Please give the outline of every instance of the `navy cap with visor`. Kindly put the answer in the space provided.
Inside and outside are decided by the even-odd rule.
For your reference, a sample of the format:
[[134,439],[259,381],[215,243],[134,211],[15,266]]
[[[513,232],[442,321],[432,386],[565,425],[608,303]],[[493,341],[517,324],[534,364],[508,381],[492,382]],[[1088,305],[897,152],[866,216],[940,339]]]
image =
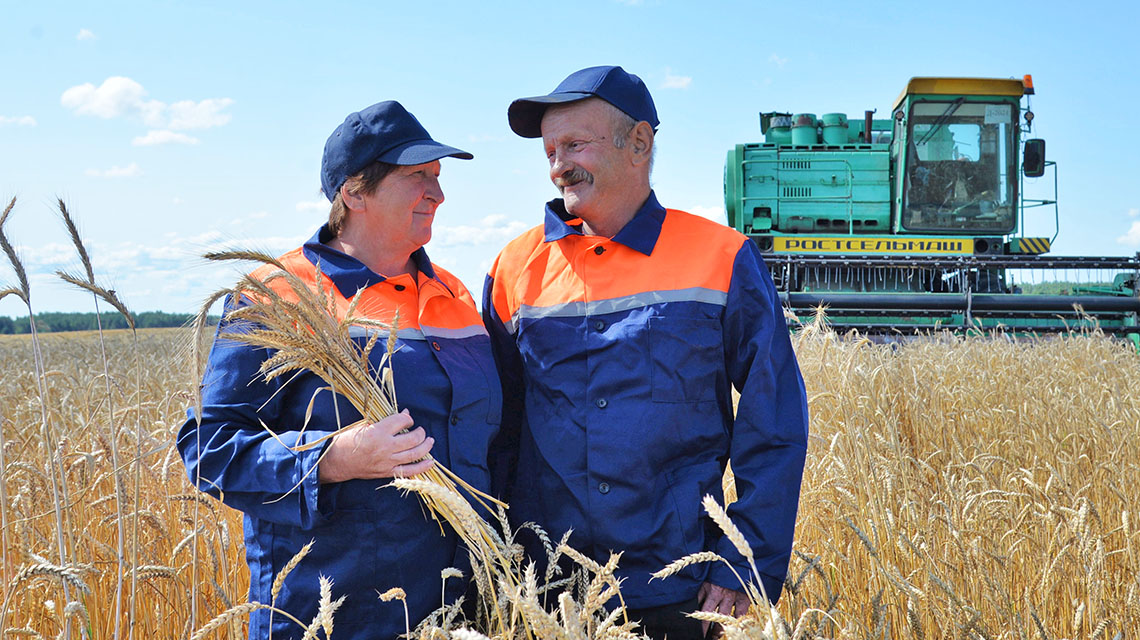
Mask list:
[[418,165],[449,157],[472,160],[473,154],[436,142],[414,116],[396,101],[384,101],[348,115],[342,124],[338,126],[326,141],[321,168],[322,191],[330,201],[348,178],[360,172],[374,161],[398,165]]
[[637,121],[647,121],[656,131],[659,122],[652,98],[644,82],[637,76],[624,71],[620,66],[600,66],[586,68],[571,74],[548,95],[523,98],[513,101],[508,110],[508,118],[511,129],[517,134],[526,138],[541,138],[541,122],[547,108],[554,105],[573,102],[592,97],[601,98]]

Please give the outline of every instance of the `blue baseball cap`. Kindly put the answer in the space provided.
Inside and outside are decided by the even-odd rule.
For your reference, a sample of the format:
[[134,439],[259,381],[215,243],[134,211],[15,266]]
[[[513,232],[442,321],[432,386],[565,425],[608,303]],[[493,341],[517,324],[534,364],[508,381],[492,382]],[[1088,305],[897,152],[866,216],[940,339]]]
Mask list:
[[511,129],[523,138],[541,138],[541,122],[547,108],[553,105],[573,102],[592,97],[601,98],[637,121],[647,121],[656,131],[659,122],[652,98],[644,82],[637,76],[624,71],[620,66],[598,66],[583,69],[573,73],[560,83],[549,95],[517,99],[508,107],[508,118]]
[[342,124],[337,127],[327,140],[324,149],[321,172],[322,190],[331,202],[339,189],[349,177],[358,173],[370,164],[376,161],[399,165],[414,165],[427,163],[446,157],[473,159],[473,154],[436,142],[415,117],[396,101],[384,101],[348,115]]

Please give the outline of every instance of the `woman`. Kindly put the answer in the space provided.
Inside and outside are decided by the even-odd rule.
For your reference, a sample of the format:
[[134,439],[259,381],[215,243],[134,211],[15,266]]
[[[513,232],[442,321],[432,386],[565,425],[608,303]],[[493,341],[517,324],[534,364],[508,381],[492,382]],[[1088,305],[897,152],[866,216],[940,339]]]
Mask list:
[[[317,613],[320,575],[333,579],[332,598],[348,596],[334,617],[337,638],[392,638],[406,630],[402,603],[380,601],[378,595],[395,586],[405,589],[412,625],[440,606],[440,570],[467,564],[454,534],[429,518],[418,499],[386,486],[394,476],[412,476],[431,468],[426,453],[481,490],[488,490],[487,449],[498,428],[501,410],[500,389],[485,330],[470,295],[457,278],[432,264],[422,247],[430,240],[432,219],[444,196],[438,181],[441,157],[473,158],[470,154],[434,141],[414,117],[392,100],[349,115],[327,140],[322,165],[322,189],[332,202],[329,221],[306,244],[280,258],[289,270],[338,298],[340,308],[363,288],[357,312],[388,323],[398,316],[398,341],[392,364],[397,398],[405,411],[370,425],[339,433],[311,451],[293,452],[280,443],[312,442],[360,419],[346,400],[319,389],[328,385],[310,372],[266,382],[257,376],[258,365],[270,354],[229,340],[216,341],[204,380],[201,422],[192,417],[181,428],[177,443],[193,483],[245,513],[245,542],[251,574],[250,602],[273,603],[273,581],[288,561],[312,539],[312,550],[290,574],[275,599],[275,605],[307,625]],[[251,614],[249,637],[296,637],[302,631],[284,616],[261,610]],[[383,342],[371,353],[376,365],[383,351]]]

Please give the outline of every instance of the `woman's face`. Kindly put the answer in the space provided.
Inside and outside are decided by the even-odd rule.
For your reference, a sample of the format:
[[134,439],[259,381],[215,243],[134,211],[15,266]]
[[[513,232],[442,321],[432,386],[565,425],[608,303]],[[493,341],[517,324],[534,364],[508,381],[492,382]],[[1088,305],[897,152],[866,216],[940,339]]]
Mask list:
[[409,255],[431,240],[431,227],[435,212],[445,198],[438,180],[442,168],[439,160],[428,163],[417,165],[398,166],[384,178],[374,192],[364,196],[365,211],[377,223],[375,227],[385,234],[384,243],[395,251],[404,252]]

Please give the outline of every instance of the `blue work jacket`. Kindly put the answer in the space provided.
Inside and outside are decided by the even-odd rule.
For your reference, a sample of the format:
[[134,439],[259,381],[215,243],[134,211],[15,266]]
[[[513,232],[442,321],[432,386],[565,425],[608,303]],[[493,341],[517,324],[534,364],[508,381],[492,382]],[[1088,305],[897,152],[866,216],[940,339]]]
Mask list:
[[[274,577],[300,548],[312,539],[314,548],[287,578],[275,604],[308,625],[317,612],[320,574],[333,579],[332,597],[348,596],[334,618],[336,638],[389,639],[405,631],[404,609],[398,601],[382,603],[377,596],[393,586],[405,589],[412,625],[441,605],[440,571],[450,566],[468,566],[453,530],[432,520],[417,495],[403,495],[385,479],[319,484],[316,466],[324,446],[303,452],[290,451],[267,431],[271,429],[287,444],[311,442],[361,418],[345,398],[321,390],[328,385],[310,371],[266,382],[258,376],[258,367],[271,354],[224,338],[215,341],[202,385],[203,406],[200,424],[192,413],[178,434],[177,444],[193,484],[244,513],[246,554],[251,574],[249,600],[269,604]],[[328,232],[324,227],[308,243],[281,258],[290,271],[309,279],[320,277],[334,298],[340,314],[359,288],[365,290],[357,309],[388,323],[399,309],[399,333],[392,365],[398,402],[435,441],[431,455],[477,488],[489,491],[487,448],[499,429],[501,396],[487,334],[469,293],[456,277],[432,265],[422,248],[413,255],[420,274],[382,278],[354,259],[327,246]],[[273,639],[299,638],[304,631],[278,614],[272,617]],[[258,610],[250,616],[250,638],[269,637],[270,613]],[[377,366],[385,346],[383,338],[370,355]],[[353,329],[362,343],[367,331]]]
[[[694,565],[668,580],[650,580],[651,574],[685,555],[706,550],[718,551],[748,580],[748,564],[701,509],[702,495],[711,494],[723,505],[721,477],[730,457],[740,499],[727,510],[753,548],[764,588],[773,602],[778,598],[788,566],[806,449],[808,420],[805,391],[777,293],[755,244],[728,227],[676,210],[665,210],[652,194],[632,220],[612,238],[585,235],[559,199],[547,204],[545,222],[511,242],[498,256],[486,280],[483,309],[503,382],[508,416],[493,457],[496,483],[510,499],[512,519],[537,522],[555,539],[573,528],[570,544],[603,562],[611,551],[624,551],[618,572],[626,605],[636,608],[671,605],[695,597],[703,580],[740,591],[741,585],[724,565]],[[740,392],[739,410],[733,415],[732,387]]]

